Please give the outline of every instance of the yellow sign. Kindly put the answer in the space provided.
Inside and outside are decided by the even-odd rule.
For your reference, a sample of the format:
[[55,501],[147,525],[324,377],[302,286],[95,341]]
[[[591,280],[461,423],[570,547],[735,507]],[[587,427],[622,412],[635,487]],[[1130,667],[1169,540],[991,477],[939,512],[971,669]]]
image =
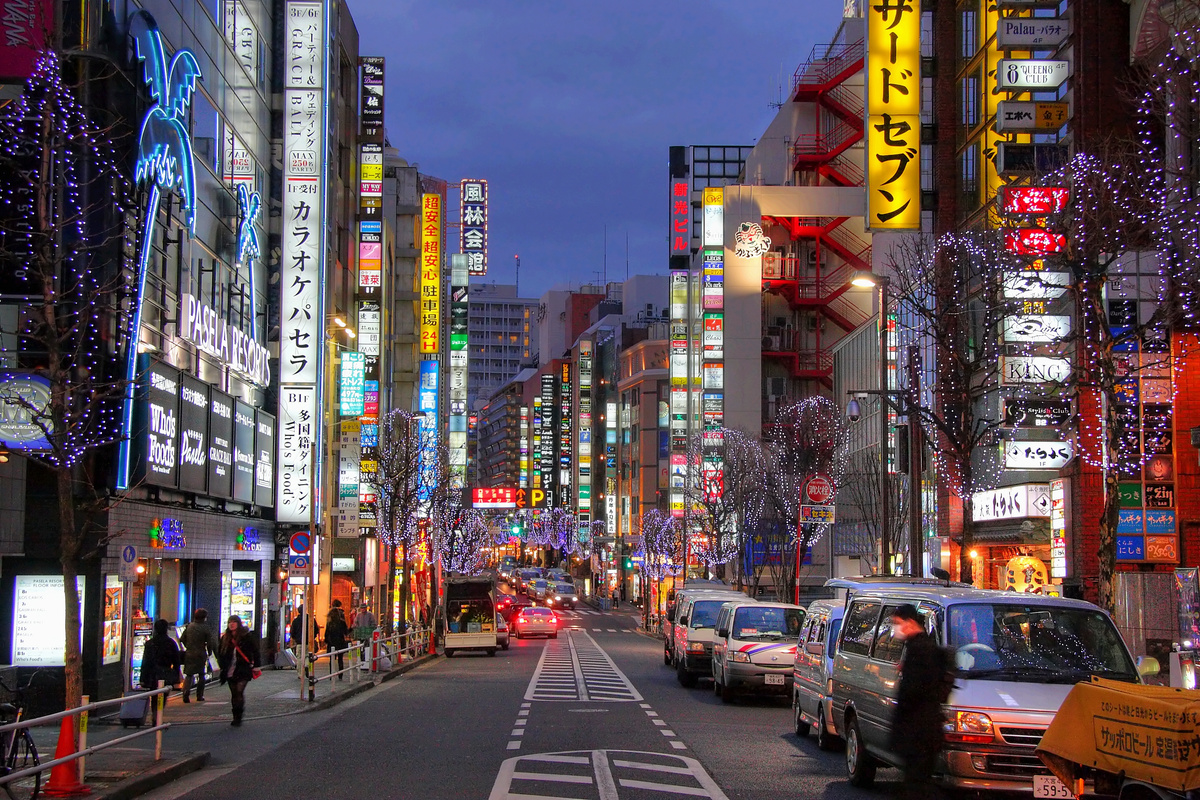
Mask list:
[[703,206],[723,205],[723,189],[719,187],[714,188],[705,188],[703,191]]
[[420,290],[418,311],[420,323],[420,354],[435,354],[439,352],[439,342],[441,315],[442,249],[442,219],[441,196],[437,194],[424,194],[422,198]]
[[921,165],[920,160],[920,0],[888,0],[867,5],[868,55],[867,63],[868,227],[872,229],[915,230],[920,228]]
[[360,165],[361,176],[361,180],[368,181],[378,181],[383,179],[383,168],[382,164],[364,164]]

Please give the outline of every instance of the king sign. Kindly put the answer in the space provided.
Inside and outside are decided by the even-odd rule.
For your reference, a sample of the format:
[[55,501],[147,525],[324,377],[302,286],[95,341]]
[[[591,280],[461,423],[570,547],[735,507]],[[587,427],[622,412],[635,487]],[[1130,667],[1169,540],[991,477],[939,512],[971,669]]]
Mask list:
[[253,338],[227,322],[211,307],[189,294],[183,294],[180,305],[181,333],[184,339],[194,344],[201,350],[219,359],[225,364],[257,385],[266,386],[270,383],[269,352]]

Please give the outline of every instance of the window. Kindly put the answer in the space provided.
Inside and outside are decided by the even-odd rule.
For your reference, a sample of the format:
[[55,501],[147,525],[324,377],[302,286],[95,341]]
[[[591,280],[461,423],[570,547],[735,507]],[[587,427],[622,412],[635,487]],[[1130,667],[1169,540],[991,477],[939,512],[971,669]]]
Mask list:
[[879,603],[865,601],[854,603],[844,621],[841,649],[847,653],[867,656],[870,652],[871,645],[879,615],[880,607]]
[[960,55],[962,59],[967,60],[971,59],[979,49],[978,35],[979,25],[978,0],[971,0],[961,12],[960,23]]
[[960,123],[969,129],[973,128],[979,123],[980,79],[980,74],[977,70],[970,75],[964,78],[960,85]]
[[885,606],[876,628],[876,640],[871,656],[877,660],[893,663],[899,663],[903,652],[904,641],[893,637],[892,628],[892,616],[898,606],[891,605]]

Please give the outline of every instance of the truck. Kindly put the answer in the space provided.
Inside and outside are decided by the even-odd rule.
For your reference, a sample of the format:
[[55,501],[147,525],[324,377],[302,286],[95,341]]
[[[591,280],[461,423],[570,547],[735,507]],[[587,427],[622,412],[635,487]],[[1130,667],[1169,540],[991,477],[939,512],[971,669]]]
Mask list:
[[494,656],[497,649],[497,637],[494,580],[489,576],[457,576],[446,578],[444,585],[443,602],[439,610],[444,634],[444,652],[448,659],[461,650],[484,650],[490,656]]

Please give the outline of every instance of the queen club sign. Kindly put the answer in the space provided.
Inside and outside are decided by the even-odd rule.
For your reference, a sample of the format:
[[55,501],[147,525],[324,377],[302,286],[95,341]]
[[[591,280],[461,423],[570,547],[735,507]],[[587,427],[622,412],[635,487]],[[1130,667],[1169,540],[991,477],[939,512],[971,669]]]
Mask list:
[[201,350],[217,358],[225,365],[259,386],[266,386],[270,383],[269,352],[252,337],[247,335],[221,317],[217,311],[190,294],[183,294],[180,305],[181,331],[182,338],[194,344]]

